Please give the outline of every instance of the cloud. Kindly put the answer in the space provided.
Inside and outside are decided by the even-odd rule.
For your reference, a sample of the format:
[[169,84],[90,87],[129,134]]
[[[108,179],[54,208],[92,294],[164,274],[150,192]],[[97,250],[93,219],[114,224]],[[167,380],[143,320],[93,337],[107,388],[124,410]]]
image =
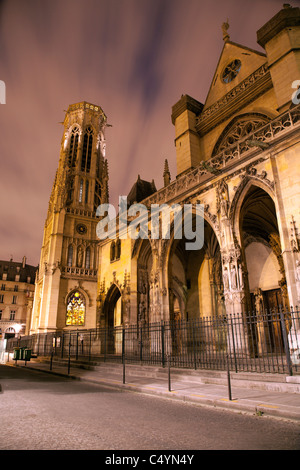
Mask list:
[[32,264],[38,263],[44,224],[50,193],[58,163],[63,127],[64,112],[70,104],[85,100],[101,106],[113,127],[108,128],[106,133],[110,180],[110,198],[115,205],[119,195],[128,194],[139,173],[143,179],[155,180],[157,188],[161,188],[164,160],[168,158],[173,180],[176,176],[176,159],[174,143],[174,128],[171,122],[171,108],[186,92],[203,103],[223,45],[221,23],[229,17],[231,40],[259,49],[256,43],[256,31],[282,7],[281,0],[254,0],[250,2],[189,0],[50,0],[8,0],[0,2],[0,79],[6,81],[7,105],[0,105],[0,154],[1,158],[0,195],[1,234],[0,259],[7,259],[13,252],[14,260],[26,255]]

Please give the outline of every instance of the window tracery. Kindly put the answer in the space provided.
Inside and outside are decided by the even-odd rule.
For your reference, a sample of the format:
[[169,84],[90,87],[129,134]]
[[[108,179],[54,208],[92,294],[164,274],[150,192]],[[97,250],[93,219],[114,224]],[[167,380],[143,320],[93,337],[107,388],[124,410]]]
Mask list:
[[246,114],[246,115],[238,117],[229,123],[229,124],[222,133],[217,142],[214,148],[212,155],[213,156],[221,152],[237,142],[238,141],[246,137],[268,123],[269,119],[265,116],[261,114]]
[[68,159],[69,167],[73,167],[74,168],[76,164],[78,147],[79,135],[79,128],[77,127],[75,127],[72,131],[70,139],[69,154]]
[[74,291],[76,292],[71,293],[68,299],[67,303],[66,324],[68,326],[83,326],[85,322],[85,311],[86,309],[84,296],[78,291]]
[[226,66],[224,70],[222,75],[222,79],[224,83],[229,83],[236,77],[239,72],[241,68],[241,62],[239,59],[235,59]]
[[81,171],[85,172],[89,172],[90,170],[91,160],[91,156],[93,141],[93,131],[91,127],[87,127],[87,128],[84,135],[83,144],[82,156],[81,165]]

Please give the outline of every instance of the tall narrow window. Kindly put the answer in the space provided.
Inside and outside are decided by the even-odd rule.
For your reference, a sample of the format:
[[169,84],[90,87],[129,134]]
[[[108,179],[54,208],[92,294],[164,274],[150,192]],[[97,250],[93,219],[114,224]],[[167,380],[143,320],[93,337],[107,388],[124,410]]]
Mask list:
[[79,130],[76,126],[72,131],[70,139],[69,156],[68,162],[70,167],[75,167],[76,163],[78,147],[79,134]]
[[82,158],[81,163],[81,171],[85,172],[89,172],[90,170],[91,161],[91,157],[93,141],[92,128],[88,127],[85,132],[83,142]]
[[76,291],[71,293],[68,299],[67,306],[66,321],[66,325],[69,326],[74,325],[79,326],[83,326],[85,321],[85,301],[83,296],[80,292]]
[[68,250],[68,256],[67,263],[68,267],[71,267],[72,266],[73,258],[73,245],[69,245]]
[[80,204],[82,202],[83,190],[83,181],[81,178],[80,182],[79,195],[79,200]]
[[110,260],[111,262],[115,260],[115,241],[113,240],[110,247]]
[[85,193],[85,202],[87,205],[88,201],[89,185],[89,184],[88,180],[87,182],[86,180]]
[[85,267],[86,269],[90,269],[90,247],[87,247],[86,252]]

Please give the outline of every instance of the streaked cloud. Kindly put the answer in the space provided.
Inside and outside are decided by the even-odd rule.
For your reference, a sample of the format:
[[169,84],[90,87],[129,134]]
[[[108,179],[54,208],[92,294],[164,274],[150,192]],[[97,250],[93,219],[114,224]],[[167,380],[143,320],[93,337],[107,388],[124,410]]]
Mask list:
[[235,0],[78,0],[5,0],[0,2],[0,79],[5,81],[7,90],[6,105],[0,105],[0,148],[1,162],[0,185],[0,228],[1,232],[0,259],[7,259],[12,253],[15,261],[26,254],[30,263],[38,263],[44,224],[51,189],[58,162],[64,113],[69,104],[85,100],[101,106],[113,127],[107,129],[107,155],[109,162],[111,203],[117,204],[119,195],[127,194],[139,174],[144,179],[155,180],[157,188],[161,188],[164,159],[168,157],[172,179],[176,177],[176,160],[174,144],[174,130],[171,120],[171,108],[185,92],[203,103],[223,45],[221,25],[228,17],[230,25],[230,34],[233,41],[261,50],[256,41],[256,31],[283,7],[280,0],[255,0],[242,2]]

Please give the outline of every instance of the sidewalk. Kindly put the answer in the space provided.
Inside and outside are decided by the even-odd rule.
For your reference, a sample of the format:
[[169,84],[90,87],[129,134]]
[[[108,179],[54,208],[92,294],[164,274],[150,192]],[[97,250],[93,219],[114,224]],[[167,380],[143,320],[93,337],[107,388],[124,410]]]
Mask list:
[[63,363],[53,362],[51,371],[49,362],[32,359],[25,365],[24,361],[18,361],[16,366],[11,358],[6,364],[15,367],[24,367],[28,369],[41,371],[65,377],[123,390],[132,391],[195,404],[263,416],[269,416],[296,421],[300,421],[300,375],[288,377],[284,375],[274,374],[238,373],[230,372],[230,383],[227,373],[219,371],[199,370],[170,369],[170,375],[167,368],[128,364],[124,365],[105,362],[101,363],[71,363],[69,375],[67,360]]

